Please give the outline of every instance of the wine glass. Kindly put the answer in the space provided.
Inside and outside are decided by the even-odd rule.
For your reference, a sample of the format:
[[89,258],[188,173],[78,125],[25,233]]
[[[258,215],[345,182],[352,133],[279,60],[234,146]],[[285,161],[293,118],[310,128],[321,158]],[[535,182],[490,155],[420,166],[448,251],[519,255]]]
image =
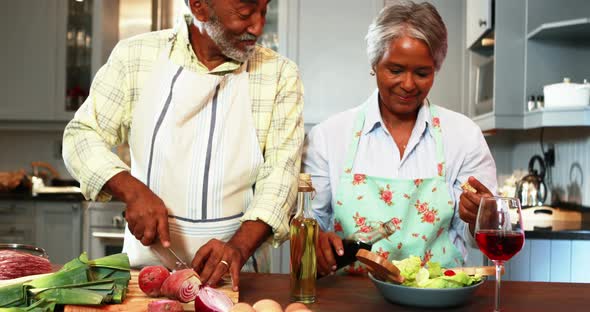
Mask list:
[[500,290],[501,272],[505,263],[521,250],[524,244],[524,228],[522,223],[521,208],[519,200],[515,198],[494,196],[492,197],[484,197],[481,199],[475,227],[475,238],[480,250],[491,260],[495,263],[496,271],[495,306],[495,311],[499,311],[500,299]]

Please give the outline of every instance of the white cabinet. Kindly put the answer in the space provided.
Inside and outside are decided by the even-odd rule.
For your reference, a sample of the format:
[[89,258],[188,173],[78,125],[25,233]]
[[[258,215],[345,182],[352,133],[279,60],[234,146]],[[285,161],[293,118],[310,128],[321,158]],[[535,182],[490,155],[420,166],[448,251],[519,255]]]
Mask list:
[[[0,4],[0,12],[7,12],[0,21],[0,34],[5,42],[0,60],[0,93],[2,97],[0,104],[0,128],[15,129],[63,129],[65,123],[73,117],[75,109],[68,109],[69,98],[68,94],[80,84],[88,85],[94,73],[105,61],[116,41],[118,34],[118,1],[102,0],[88,0],[80,2],[73,0],[50,1],[44,0],[2,0]],[[87,93],[87,87],[82,86],[81,94]],[[78,96],[76,100],[82,101],[84,96]],[[85,30],[79,25],[85,25]]]
[[52,263],[63,264],[80,255],[82,248],[82,227],[81,202],[61,202],[37,201],[35,204],[36,216],[35,220],[36,232],[36,246],[45,249],[49,256]]
[[492,0],[466,0],[466,10],[467,14],[466,19],[466,48],[469,48],[477,44],[477,41],[485,34],[493,28],[492,11]]
[[554,282],[573,282],[586,283],[590,282],[590,270],[587,269],[587,265],[590,261],[590,241],[582,240],[559,240],[537,239],[527,239],[523,248],[515,257],[508,261],[505,272],[504,280],[525,281]]
[[47,120],[52,119],[55,102],[57,65],[57,49],[56,36],[58,1],[34,0],[25,0],[11,1],[5,0],[0,2],[0,11],[4,13],[0,21],[0,36],[4,42],[2,46],[2,57],[0,57],[0,93],[2,97],[0,104],[0,120]]

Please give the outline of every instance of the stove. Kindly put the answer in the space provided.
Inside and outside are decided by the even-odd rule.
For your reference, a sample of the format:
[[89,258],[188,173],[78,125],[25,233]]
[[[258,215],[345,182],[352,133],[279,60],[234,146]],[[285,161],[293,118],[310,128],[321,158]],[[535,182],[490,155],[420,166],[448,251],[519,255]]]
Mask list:
[[94,259],[122,252],[122,250],[126,223],[123,214],[126,207],[125,203],[120,201],[102,202],[97,202],[85,201],[82,206],[84,215],[83,220],[83,250],[87,252],[90,259]]

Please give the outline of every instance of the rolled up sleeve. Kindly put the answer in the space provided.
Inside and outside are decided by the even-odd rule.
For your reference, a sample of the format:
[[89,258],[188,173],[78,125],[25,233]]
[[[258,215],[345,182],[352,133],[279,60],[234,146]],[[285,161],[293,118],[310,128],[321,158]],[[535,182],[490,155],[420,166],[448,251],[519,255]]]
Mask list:
[[67,168],[71,175],[80,182],[81,189],[85,199],[105,201],[110,199],[110,195],[101,190],[108,180],[119,172],[131,169],[113,152],[112,148],[127,141],[130,122],[130,103],[127,70],[124,59],[126,48],[121,42],[113,51],[108,61],[97,73],[92,84],[88,98],[76,113],[74,117],[67,125],[64,131],[62,155]]
[[[463,191],[461,186],[471,175],[475,178],[490,190],[492,194],[496,194],[497,188],[496,165],[485,139],[478,127],[472,131],[474,137],[469,141],[473,144],[467,144],[463,145],[472,147],[467,154],[459,172],[453,187],[454,194],[456,199],[456,208],[458,212],[460,196]],[[477,245],[466,223],[459,218],[455,218],[456,223],[455,227],[460,231],[461,227],[463,228],[462,233],[462,239],[471,247],[477,248]]]
[[261,220],[270,226],[273,231],[272,245],[277,246],[288,238],[289,228],[289,214],[296,200],[298,181],[301,163],[301,151],[303,143],[304,132],[302,112],[303,108],[303,87],[296,66],[290,62],[284,62],[278,82],[276,99],[274,104],[264,152],[264,162],[257,176],[253,201],[241,220]]

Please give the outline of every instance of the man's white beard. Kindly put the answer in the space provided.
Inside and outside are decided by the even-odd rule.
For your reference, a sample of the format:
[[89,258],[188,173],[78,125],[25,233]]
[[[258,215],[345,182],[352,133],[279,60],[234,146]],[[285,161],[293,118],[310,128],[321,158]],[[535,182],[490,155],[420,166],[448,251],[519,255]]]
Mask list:
[[[239,62],[245,62],[252,54],[254,52],[255,46],[247,46],[246,50],[243,50],[232,44],[231,40],[228,39],[229,36],[223,26],[217,18],[213,17],[208,21],[203,24],[203,26],[208,35],[219,48],[224,55]],[[239,40],[256,40],[255,36],[251,34],[246,33],[240,36]]]

